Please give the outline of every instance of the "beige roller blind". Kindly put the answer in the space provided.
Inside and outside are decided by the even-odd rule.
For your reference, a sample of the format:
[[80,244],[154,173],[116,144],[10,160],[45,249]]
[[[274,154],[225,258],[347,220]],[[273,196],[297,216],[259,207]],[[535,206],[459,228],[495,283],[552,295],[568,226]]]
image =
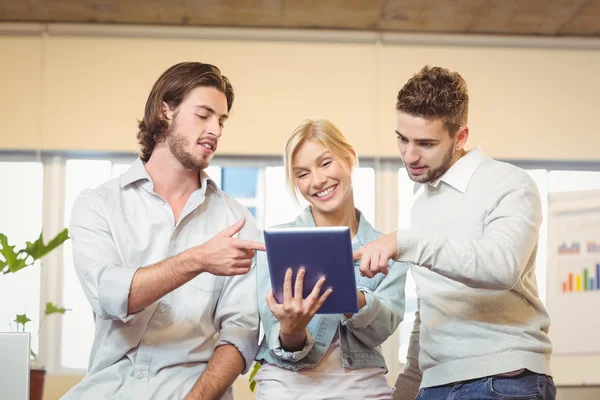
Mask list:
[[41,143],[41,101],[42,97],[41,70],[42,38],[38,36],[0,36],[0,91],[0,150],[34,150],[39,148]]
[[[381,104],[394,105],[397,92],[406,81],[425,64],[440,65],[459,71],[467,81],[470,97],[469,125],[471,129],[470,145],[480,144],[487,154],[498,158],[572,160],[600,160],[600,133],[596,119],[600,102],[597,97],[600,92],[600,50],[531,49],[466,47],[401,46],[387,45],[381,49]],[[380,108],[381,141],[388,145],[380,148],[382,156],[396,154],[394,133],[395,114],[387,112],[386,106]]]
[[136,118],[141,118],[145,101],[153,83],[166,68],[180,61],[196,60],[216,64],[231,80],[237,95],[220,147],[220,154],[281,155],[286,139],[298,123],[307,116],[326,116],[338,125],[363,155],[376,155],[378,151],[376,119],[377,83],[376,48],[369,44],[314,43],[216,40],[110,38],[87,37],[49,37],[47,45],[45,106],[44,113],[43,148],[50,149],[127,151],[137,150],[136,136]]

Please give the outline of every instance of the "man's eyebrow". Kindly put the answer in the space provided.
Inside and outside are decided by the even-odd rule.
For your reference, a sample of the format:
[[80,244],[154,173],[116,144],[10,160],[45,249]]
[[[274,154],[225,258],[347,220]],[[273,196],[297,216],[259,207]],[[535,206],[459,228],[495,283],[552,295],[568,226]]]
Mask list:
[[436,143],[440,141],[436,139],[435,139],[415,139],[416,142],[423,143]]
[[[414,139],[414,141],[415,141],[422,144],[425,143],[438,143],[439,141],[438,139],[422,138],[420,139]],[[399,136],[405,137],[399,131],[395,130],[395,133]]]

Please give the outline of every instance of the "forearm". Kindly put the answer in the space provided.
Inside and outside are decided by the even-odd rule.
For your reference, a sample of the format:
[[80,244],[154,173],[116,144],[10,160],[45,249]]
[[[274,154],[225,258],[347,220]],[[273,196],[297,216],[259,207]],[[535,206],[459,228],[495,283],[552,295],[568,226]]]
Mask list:
[[398,230],[397,234],[398,242],[398,260],[408,262],[425,267],[448,278],[462,283],[470,287],[498,290],[507,290],[513,287],[517,282],[523,269],[531,256],[537,237],[535,230],[531,227],[521,226],[525,234],[509,234],[489,236],[462,242],[454,239],[418,236],[411,232]]
[[128,300],[128,313],[131,314],[143,309],[192,279],[201,271],[199,267],[189,252],[184,252],[169,258],[150,266],[138,269],[133,277]]
[[539,193],[535,184],[527,175],[514,177],[512,173],[499,181],[486,197],[485,208],[486,212],[477,223],[471,221],[470,231],[482,233],[465,235],[466,226],[455,235],[447,236],[437,236],[435,232],[430,235],[400,230],[397,231],[397,259],[428,268],[436,273],[474,288],[498,290],[510,290],[519,280],[522,272],[532,258],[534,248],[537,244],[542,217]]
[[243,357],[235,347],[229,344],[217,347],[210,360],[206,369],[200,377],[192,389],[185,398],[185,400],[210,400],[219,399],[241,373],[245,365]]

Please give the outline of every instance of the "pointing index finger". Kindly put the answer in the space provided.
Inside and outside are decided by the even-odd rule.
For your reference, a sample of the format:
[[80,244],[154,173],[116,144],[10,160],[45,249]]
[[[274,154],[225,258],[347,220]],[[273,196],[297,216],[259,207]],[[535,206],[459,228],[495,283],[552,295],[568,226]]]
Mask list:
[[234,246],[240,249],[243,249],[259,251],[266,251],[265,245],[262,243],[255,241],[251,240],[237,239],[234,242]]

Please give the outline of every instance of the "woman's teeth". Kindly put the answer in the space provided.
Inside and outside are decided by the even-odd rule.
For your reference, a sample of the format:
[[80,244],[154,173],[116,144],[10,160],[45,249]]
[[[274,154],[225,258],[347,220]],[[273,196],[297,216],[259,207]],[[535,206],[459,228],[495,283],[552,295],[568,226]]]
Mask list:
[[329,188],[317,193],[316,194],[317,197],[325,197],[332,193],[336,186],[333,186]]

